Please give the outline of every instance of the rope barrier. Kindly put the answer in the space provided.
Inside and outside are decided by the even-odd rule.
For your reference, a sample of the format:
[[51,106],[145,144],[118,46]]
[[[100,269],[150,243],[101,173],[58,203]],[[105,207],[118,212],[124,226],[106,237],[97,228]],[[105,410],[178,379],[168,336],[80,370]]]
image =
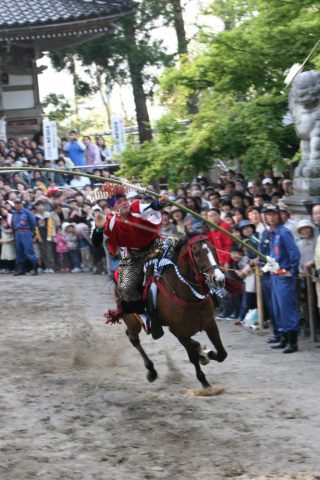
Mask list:
[[[267,263],[269,262],[268,258],[256,249],[250,245],[248,245],[243,241],[233,234],[219,225],[215,224],[196,212],[172,200],[168,199],[167,203],[176,206],[183,211],[192,215],[212,227],[226,234],[236,242],[249,249],[250,250]],[[136,191],[142,193],[146,194],[159,199],[162,195],[143,187],[130,183],[125,179],[117,178],[113,176],[106,178],[86,173],[77,172],[77,176],[82,176],[94,180],[105,182],[114,183]],[[37,171],[44,172],[61,174],[61,170],[50,168],[28,167],[12,167],[0,167],[0,172],[23,172]]]

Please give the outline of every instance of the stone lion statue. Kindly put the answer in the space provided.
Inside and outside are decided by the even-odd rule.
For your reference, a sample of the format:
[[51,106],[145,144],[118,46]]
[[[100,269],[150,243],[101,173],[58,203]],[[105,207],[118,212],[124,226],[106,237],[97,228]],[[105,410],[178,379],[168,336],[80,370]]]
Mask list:
[[301,160],[298,166],[296,167],[294,177],[312,178],[320,176],[320,72],[314,71],[307,71],[297,75],[294,80],[292,86],[289,96],[289,107],[294,123],[297,135],[300,139]]

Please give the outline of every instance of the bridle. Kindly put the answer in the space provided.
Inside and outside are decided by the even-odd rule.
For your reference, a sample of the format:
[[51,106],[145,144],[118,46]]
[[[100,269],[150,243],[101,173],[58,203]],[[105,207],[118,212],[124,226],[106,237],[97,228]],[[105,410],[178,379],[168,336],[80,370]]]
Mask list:
[[200,271],[194,259],[192,248],[195,244],[200,243],[207,242],[209,241],[207,236],[202,234],[201,234],[191,237],[187,242],[187,247],[188,257],[190,260],[195,277],[196,282],[202,283],[203,281],[203,274],[207,277],[206,273],[212,269],[218,268],[218,264],[212,265],[210,265],[206,268]]

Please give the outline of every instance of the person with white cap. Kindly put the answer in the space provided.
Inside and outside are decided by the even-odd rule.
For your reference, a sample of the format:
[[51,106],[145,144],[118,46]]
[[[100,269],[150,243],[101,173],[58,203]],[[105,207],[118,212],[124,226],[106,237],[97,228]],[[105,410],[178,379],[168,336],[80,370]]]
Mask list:
[[279,200],[278,205],[283,226],[289,229],[297,241],[299,237],[297,233],[297,229],[295,221],[290,218],[291,214],[289,209],[285,203]]
[[299,324],[299,319],[296,301],[296,289],[298,270],[300,259],[300,253],[292,234],[287,228],[282,225],[279,208],[273,204],[269,204],[264,207],[266,222],[269,228],[268,234],[270,245],[270,255],[280,266],[279,270],[271,273],[272,304],[275,318],[277,323],[277,330],[281,335],[281,339],[279,343],[272,346],[272,348],[284,348],[283,353],[293,353],[298,350],[297,339]]
[[264,178],[262,181],[262,186],[265,193],[267,195],[270,197],[270,201],[271,200],[271,196],[275,189],[275,187],[272,179],[270,178]]
[[308,304],[306,300],[307,296],[307,289],[305,275],[315,275],[314,269],[315,265],[314,259],[315,255],[316,239],[315,230],[315,226],[309,219],[303,219],[298,222],[297,231],[300,238],[297,242],[297,244],[301,254],[299,266],[299,273],[302,274],[299,279],[298,285],[299,287],[299,309],[304,323],[308,324],[309,314]]
[[299,266],[299,273],[305,274],[308,270],[314,266],[314,255],[316,243],[315,230],[315,226],[309,219],[303,219],[298,222],[297,229],[300,238],[297,242],[297,244],[301,254]]
[[283,179],[281,183],[281,188],[282,186],[283,193],[285,197],[291,196],[293,195],[292,186],[292,181],[289,179]]

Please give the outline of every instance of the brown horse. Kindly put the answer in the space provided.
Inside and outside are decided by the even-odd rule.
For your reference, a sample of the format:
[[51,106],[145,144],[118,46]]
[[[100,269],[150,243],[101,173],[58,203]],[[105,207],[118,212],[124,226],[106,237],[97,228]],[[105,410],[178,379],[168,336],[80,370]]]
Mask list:
[[[197,377],[204,388],[210,386],[199,364],[205,364],[212,360],[223,362],[227,355],[221,340],[217,325],[214,318],[214,304],[210,289],[216,286],[224,281],[224,275],[219,269],[215,259],[213,248],[207,236],[199,233],[191,233],[181,241],[175,248],[175,255],[172,262],[158,271],[154,278],[157,285],[156,314],[162,325],[169,327],[170,332],[174,334],[187,351],[190,361],[194,365]],[[153,364],[140,344],[139,334],[142,327],[137,314],[121,314],[127,328],[126,332],[131,343],[140,353],[144,361],[145,366],[148,371],[147,378],[150,382],[154,381],[158,376]],[[217,351],[203,352],[200,343],[191,338],[198,332],[204,330]]]

